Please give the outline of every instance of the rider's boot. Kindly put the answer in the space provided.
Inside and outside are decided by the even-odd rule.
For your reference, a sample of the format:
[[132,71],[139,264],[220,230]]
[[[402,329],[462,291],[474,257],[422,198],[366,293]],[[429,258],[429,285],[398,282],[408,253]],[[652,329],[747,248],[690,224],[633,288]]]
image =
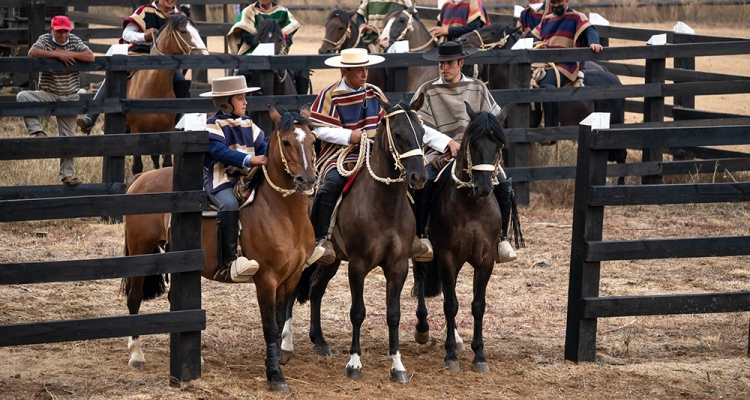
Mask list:
[[416,223],[416,235],[415,240],[412,246],[411,256],[412,260],[419,262],[428,262],[433,260],[434,256],[433,248],[427,234],[427,225],[429,220],[432,198],[434,190],[434,183],[429,178],[425,183],[423,189],[414,192],[414,208]]
[[[311,218],[316,239],[316,252],[322,251],[322,255],[317,259],[317,264],[323,266],[331,265],[336,259],[336,255],[331,242],[326,239],[331,222],[331,220],[340,192],[334,179],[330,180],[326,179],[319,189],[312,207]],[[346,180],[342,178],[344,183]]]
[[[513,261],[517,259],[517,255],[508,239],[508,235],[512,217],[513,201],[513,192],[511,179],[507,179],[499,183],[495,188],[493,192],[495,195],[499,205],[502,222],[502,233],[497,246],[497,252],[495,255],[495,262],[502,263]],[[520,235],[520,225],[518,231]]]
[[233,282],[247,282],[251,280],[253,275],[257,272],[259,265],[257,261],[246,258],[237,256],[237,247],[239,232],[239,211],[220,211],[217,216],[219,239],[217,250],[219,265],[219,274],[225,276],[228,272]]
[[[77,118],[76,124],[80,128],[82,133],[89,135],[97,119],[99,114],[95,113],[90,113]],[[92,100],[96,100],[99,101],[107,97],[107,83],[105,79],[101,83],[99,88],[94,96]]]

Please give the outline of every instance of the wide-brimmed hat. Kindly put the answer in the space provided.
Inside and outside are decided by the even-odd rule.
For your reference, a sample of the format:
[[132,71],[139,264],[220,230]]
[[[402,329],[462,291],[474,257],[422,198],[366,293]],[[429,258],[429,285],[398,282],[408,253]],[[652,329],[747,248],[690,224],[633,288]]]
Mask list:
[[52,18],[51,23],[51,28],[54,30],[63,30],[70,31],[72,30],[71,23],[68,17],[64,16],[56,16]]
[[422,55],[424,59],[432,61],[447,61],[461,59],[465,58],[477,52],[477,48],[469,47],[464,48],[460,42],[452,41],[447,41],[440,44],[437,48],[429,50]]
[[350,49],[345,49],[341,51],[340,55],[329,58],[325,60],[325,64],[332,67],[346,68],[349,67],[360,67],[378,64],[384,61],[384,57],[381,56],[368,54],[366,49],[360,48],[354,48]]
[[212,92],[200,93],[199,97],[216,97],[229,96],[242,93],[247,93],[260,90],[260,87],[247,87],[245,76],[230,76],[228,77],[216,78],[212,80]]

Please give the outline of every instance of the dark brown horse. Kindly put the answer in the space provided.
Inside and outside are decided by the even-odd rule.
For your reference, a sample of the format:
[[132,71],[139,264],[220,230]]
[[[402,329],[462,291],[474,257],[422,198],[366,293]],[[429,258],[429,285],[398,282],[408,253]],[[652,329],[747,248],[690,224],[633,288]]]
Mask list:
[[[165,55],[180,55],[201,54],[208,55],[206,47],[197,30],[189,19],[183,15],[174,15],[161,29],[157,35],[151,48],[150,56]],[[127,99],[154,99],[175,98],[173,83],[174,70],[163,70],[141,70],[131,76],[127,86]],[[134,133],[161,132],[175,131],[175,114],[127,114],[127,123],[129,132]],[[132,170],[133,174],[137,174],[143,171],[143,164],[140,156],[135,155]],[[154,167],[159,169],[159,155],[151,155]],[[172,166],[170,156],[165,156],[163,166]]]
[[[277,20],[271,19],[263,19],[259,15],[260,22],[255,40],[254,47],[261,43],[274,43],[274,54],[278,55],[287,54],[288,50],[286,46],[285,37]],[[294,95],[298,94],[296,88],[293,73],[287,69],[281,70],[274,70],[274,78],[273,95]],[[252,86],[260,86],[253,78]]]
[[[386,17],[386,25],[382,33],[387,39],[389,48],[395,41],[408,40],[410,52],[424,52],[437,47],[437,40],[428,30],[420,19],[414,12],[414,4],[411,8],[398,7],[394,8]],[[437,79],[439,76],[439,71],[436,65],[432,66],[410,67],[408,74],[408,91],[412,92],[417,90],[422,84],[428,81]]]
[[[498,118],[487,112],[475,113],[467,103],[467,110],[472,122],[467,126],[460,148],[453,163],[443,172],[434,196],[430,220],[430,230],[434,251],[434,261],[430,263],[415,262],[414,272],[416,292],[419,302],[417,312],[418,322],[416,336],[418,342],[425,343],[429,337],[426,308],[424,298],[439,295],[440,290],[429,290],[437,287],[436,282],[440,280],[444,297],[444,310],[447,326],[445,366],[448,370],[455,371],[459,369],[456,353],[456,317],[458,306],[455,288],[458,274],[466,261],[474,268],[473,293],[471,312],[474,318],[474,330],[471,346],[475,353],[473,368],[475,372],[488,372],[488,365],[483,350],[482,323],[485,310],[486,288],[494,267],[497,242],[501,235],[501,213],[495,196],[490,196],[498,169],[501,149],[508,143],[500,121],[506,117],[505,107]],[[431,273],[436,269],[439,274]]]
[[[240,211],[240,221],[243,228],[240,234],[240,244],[244,256],[258,261],[260,267],[254,277],[266,345],[266,375],[272,391],[288,391],[285,378],[279,366],[279,348],[286,307],[293,299],[293,292],[300,278],[305,261],[309,258],[315,246],[314,233],[307,214],[308,193],[312,191],[315,180],[314,157],[314,135],[310,132],[308,119],[298,114],[290,113],[279,114],[271,107],[271,116],[278,128],[270,137],[267,157],[269,166],[263,170],[265,178],[256,190],[255,201]],[[169,214],[147,214],[125,216],[126,255],[152,254],[169,241]],[[142,300],[153,299],[165,292],[165,276],[157,275],[122,279],[122,289],[126,295],[130,314],[137,314]],[[202,227],[202,247],[205,252],[205,267],[202,277],[231,284],[231,280],[218,275],[217,242],[217,225],[215,217],[204,217]],[[171,167],[147,172],[137,177],[128,190],[128,194],[172,191],[172,172]],[[128,343],[131,354],[130,365],[140,369],[146,365],[138,336],[133,336]]]
[[[363,294],[365,276],[379,265],[382,269],[386,280],[387,322],[389,333],[389,356],[392,360],[391,381],[408,382],[406,371],[401,362],[399,350],[400,296],[408,271],[408,261],[415,236],[416,224],[407,196],[407,187],[421,189],[427,178],[421,150],[423,130],[416,112],[422,105],[422,96],[412,104],[400,103],[396,107],[380,102],[387,114],[379,124],[369,159],[356,178],[349,192],[341,202],[333,235],[333,240],[338,260],[328,266],[314,266],[306,270],[298,286],[297,299],[303,302],[309,298],[311,302],[310,338],[318,356],[331,356],[331,351],[323,336],[320,317],[321,301],[328,283],[336,273],[342,260],[348,260],[348,275],[352,301],[350,316],[353,328],[349,362],[346,367],[346,376],[358,380],[362,369],[360,339],[360,330],[366,314]],[[293,352],[291,327],[292,309],[290,303],[282,344],[285,361],[291,358]],[[366,154],[368,145],[363,144],[361,151]]]
[[[604,99],[602,100],[590,100],[561,102],[559,110],[559,122],[561,126],[576,126],[592,112],[609,112],[611,124],[624,124],[625,99]],[[470,32],[458,38],[462,44],[479,48],[483,50],[498,49],[509,49],[519,40],[521,33],[519,28],[513,28],[500,24],[493,24],[474,31]],[[589,87],[610,86],[621,86],[621,82],[617,76],[607,71],[596,63],[586,61],[586,68],[584,76],[584,85]],[[509,83],[510,66],[506,64],[490,64],[489,69],[489,77],[488,88],[493,89],[508,89]],[[627,149],[611,150],[608,157],[610,162],[625,163],[627,156]],[[543,117],[540,107],[535,107],[530,116],[530,127],[538,127]],[[624,177],[621,177],[617,184],[624,184]]]

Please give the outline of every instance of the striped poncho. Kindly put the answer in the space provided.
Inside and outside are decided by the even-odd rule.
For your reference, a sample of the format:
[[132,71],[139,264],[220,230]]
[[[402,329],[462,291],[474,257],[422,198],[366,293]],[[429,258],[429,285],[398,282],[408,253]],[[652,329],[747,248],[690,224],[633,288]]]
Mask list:
[[[546,44],[544,48],[575,48],[579,42],[580,36],[591,24],[587,17],[582,13],[573,10],[568,8],[562,16],[555,16],[549,9],[549,4],[544,8],[548,11],[544,16],[539,24],[532,30],[532,34],[542,42]],[[585,70],[585,65],[580,62],[557,62],[556,65],[559,71],[571,81],[577,80],[579,70]],[[531,65],[534,67],[543,65]]]
[[[340,81],[328,87],[319,93],[312,106],[310,119],[314,126],[338,127],[352,130],[361,129],[370,138],[374,137],[378,124],[385,114],[376,98],[387,101],[385,96],[377,86],[365,84],[364,90],[351,91],[338,89]],[[323,142],[318,158],[316,167],[323,177],[334,165],[336,160],[333,154],[343,146],[331,143]],[[347,157],[345,161],[356,161],[359,154],[359,147],[357,145]]]
[[376,26],[381,32],[387,23],[385,19],[387,15],[397,7],[399,6],[409,9],[413,4],[413,0],[363,0],[358,8],[357,13],[363,17],[367,24]]
[[[257,30],[262,20],[271,19],[278,21],[280,27],[285,36],[292,35],[300,28],[300,24],[286,7],[272,3],[271,7],[267,10],[261,9],[258,1],[245,8],[238,17],[235,23],[227,34],[227,40],[230,51],[235,51],[239,55],[250,54],[252,51],[249,44],[242,42],[242,31],[246,31],[254,35],[257,34]],[[259,16],[263,18],[256,18]]]
[[[147,4],[140,7],[129,17],[124,20],[123,25],[123,30],[128,24],[133,23],[139,27],[140,32],[144,32],[148,29],[153,28],[159,30],[167,23],[167,19],[164,13],[153,4]],[[128,52],[143,53],[150,54],[150,44],[138,44],[132,43],[128,48]],[[121,38],[119,42],[122,44],[127,43]]]
[[485,25],[489,25],[489,19],[484,6],[481,0],[462,0],[458,2],[449,1],[444,4],[438,18],[442,25],[450,27],[466,25],[479,18]]
[[540,22],[542,18],[544,12],[545,6],[543,5],[537,10],[535,10],[531,7],[526,7],[521,13],[518,22],[518,26],[520,26],[522,32],[529,32],[535,28]]
[[[483,111],[498,115],[502,108],[497,104],[487,88],[481,80],[471,79],[464,76],[459,83],[445,83],[442,78],[424,83],[415,93],[412,102],[418,98],[420,94],[424,93],[425,97],[424,103],[418,113],[422,118],[424,124],[439,131],[457,142],[461,142],[464,132],[470,121],[464,102],[468,102],[474,111]],[[441,154],[437,151],[428,147],[425,152],[425,162],[430,163]]]

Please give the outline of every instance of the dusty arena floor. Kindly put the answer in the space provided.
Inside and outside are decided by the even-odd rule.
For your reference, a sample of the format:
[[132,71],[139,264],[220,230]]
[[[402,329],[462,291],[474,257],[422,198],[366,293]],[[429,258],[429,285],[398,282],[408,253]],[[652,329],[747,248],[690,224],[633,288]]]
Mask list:
[[[324,299],[323,328],[334,355],[326,363],[314,354],[308,335],[309,306],[295,307],[295,358],[283,369],[292,393],[276,394],[268,392],[263,363],[265,351],[254,286],[203,281],[203,307],[207,313],[207,329],[202,333],[203,378],[177,389],[169,386],[169,335],[142,336],[147,365],[145,372],[129,368],[126,338],[0,348],[0,399],[216,399],[255,398],[294,399],[403,398],[518,399],[745,399],[750,398],[750,372],[747,313],[611,318],[600,319],[597,347],[599,362],[577,364],[563,361],[572,210],[544,208],[538,194],[532,194],[532,206],[520,210],[527,246],[519,251],[518,261],[496,265],[489,287],[484,325],[485,348],[491,372],[479,375],[471,371],[472,350],[460,352],[460,373],[443,371],[444,320],[441,299],[428,300],[432,341],[420,347],[413,340],[415,301],[408,296],[414,281],[410,274],[402,295],[401,354],[410,380],[408,384],[390,383],[383,274],[377,269],[367,277],[365,299],[368,313],[362,329],[363,377],[356,382],[343,376],[351,339],[348,284],[344,267],[334,278]],[[728,257],[719,259],[675,259],[646,262],[604,262],[600,296],[750,291],[750,257]],[[0,263],[117,257],[123,255],[123,225],[107,225],[93,219],[0,224]],[[750,204],[608,208],[604,220],[604,240],[747,235],[750,230]],[[128,313],[124,297],[118,293],[119,280],[0,286],[0,324],[123,315]],[[459,332],[467,343],[471,341],[471,266],[465,266],[459,278]],[[750,58],[699,58],[697,67],[750,76]],[[699,97],[698,107],[750,114],[748,96]],[[296,37],[294,51],[314,52],[318,47],[323,28],[305,27]],[[165,297],[143,304],[142,313],[166,311],[170,307]],[[316,90],[337,77],[337,71],[315,71]],[[729,35],[737,32],[712,29],[714,35]],[[698,33],[706,33],[708,28],[694,27]]]

